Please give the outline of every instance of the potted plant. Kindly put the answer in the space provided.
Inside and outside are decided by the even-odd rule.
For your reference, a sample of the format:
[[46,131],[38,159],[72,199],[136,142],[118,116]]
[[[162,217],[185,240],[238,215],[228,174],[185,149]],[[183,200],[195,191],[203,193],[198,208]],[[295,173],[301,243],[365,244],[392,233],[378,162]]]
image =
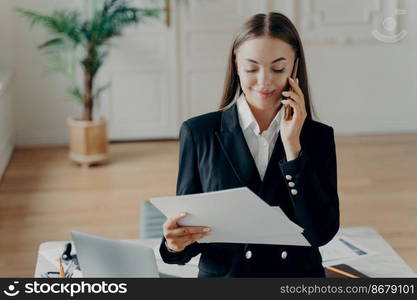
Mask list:
[[154,8],[139,8],[130,6],[126,0],[105,0],[102,5],[96,7],[90,17],[84,18],[78,10],[58,10],[49,15],[45,15],[31,10],[17,9],[20,13],[30,20],[32,26],[40,25],[47,29],[54,37],[37,47],[45,52],[51,61],[50,70],[63,73],[71,81],[67,92],[83,106],[83,112],[81,118],[69,118],[68,123],[70,135],[70,159],[85,166],[107,161],[109,157],[107,144],[106,121],[100,117],[93,119],[94,104],[102,92],[109,87],[110,83],[98,87],[95,81],[97,74],[108,56],[111,45],[110,41],[120,36],[126,27],[139,23],[146,18],[155,18],[159,16],[160,9]]

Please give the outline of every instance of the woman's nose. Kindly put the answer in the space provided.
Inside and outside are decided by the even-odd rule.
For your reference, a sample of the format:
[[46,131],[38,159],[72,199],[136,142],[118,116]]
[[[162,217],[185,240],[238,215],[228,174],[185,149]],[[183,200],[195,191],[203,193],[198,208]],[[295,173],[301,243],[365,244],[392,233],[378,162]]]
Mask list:
[[267,71],[262,71],[258,73],[258,84],[262,86],[267,86],[271,84],[272,77],[270,73]]

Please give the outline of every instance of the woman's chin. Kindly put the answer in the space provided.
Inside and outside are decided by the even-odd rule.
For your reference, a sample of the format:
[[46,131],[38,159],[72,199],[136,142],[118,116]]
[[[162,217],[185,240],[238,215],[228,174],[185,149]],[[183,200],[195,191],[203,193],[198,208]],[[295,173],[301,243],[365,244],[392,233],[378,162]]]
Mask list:
[[279,98],[275,96],[276,97],[273,96],[265,98],[261,97],[256,97],[256,96],[252,98],[252,101],[248,101],[250,105],[257,107],[260,109],[267,109],[275,107],[280,104],[280,100]]
[[271,104],[275,103],[279,100],[276,95],[275,93],[267,96],[265,95],[260,95],[259,92],[256,98],[258,101],[259,102]]

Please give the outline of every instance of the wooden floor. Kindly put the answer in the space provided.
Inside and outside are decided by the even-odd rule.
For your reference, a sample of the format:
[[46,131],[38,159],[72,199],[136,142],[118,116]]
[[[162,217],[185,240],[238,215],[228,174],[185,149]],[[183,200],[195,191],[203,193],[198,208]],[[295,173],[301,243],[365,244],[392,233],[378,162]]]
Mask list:
[[[111,238],[138,238],[139,203],[152,196],[173,195],[175,190],[178,150],[178,143],[174,141],[158,142],[120,143],[111,145],[111,161],[109,165],[83,169],[67,161],[67,149],[63,147],[16,149],[0,185],[0,277],[33,277],[39,243],[46,241],[70,239],[70,231],[75,229]],[[413,269],[417,271],[417,133],[406,135],[345,137],[336,137],[338,161],[338,176],[342,226],[371,226],[378,230],[383,236]]]

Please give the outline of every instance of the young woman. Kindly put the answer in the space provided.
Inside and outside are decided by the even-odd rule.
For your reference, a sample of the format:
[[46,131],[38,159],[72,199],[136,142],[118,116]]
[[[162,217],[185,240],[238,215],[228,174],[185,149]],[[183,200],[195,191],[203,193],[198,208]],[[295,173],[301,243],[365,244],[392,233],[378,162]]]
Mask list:
[[[246,186],[271,206],[280,206],[289,218],[304,229],[304,234],[312,247],[277,245],[223,243],[198,243],[197,241],[210,233],[210,228],[202,226],[181,227],[177,223],[185,214],[168,219],[164,224],[164,236],[159,250],[165,263],[184,264],[200,252],[199,277],[325,277],[321,257],[318,248],[331,240],[339,229],[339,204],[337,188],[336,156],[333,129],[312,119],[306,67],[303,49],[297,30],[288,18],[279,13],[255,14],[244,24],[233,43],[230,53],[220,110],[190,119],[183,123],[180,133],[180,153],[177,195],[200,193]],[[290,79],[297,57],[299,65],[295,80]],[[285,106],[291,107],[292,113],[287,117],[283,116]]]

